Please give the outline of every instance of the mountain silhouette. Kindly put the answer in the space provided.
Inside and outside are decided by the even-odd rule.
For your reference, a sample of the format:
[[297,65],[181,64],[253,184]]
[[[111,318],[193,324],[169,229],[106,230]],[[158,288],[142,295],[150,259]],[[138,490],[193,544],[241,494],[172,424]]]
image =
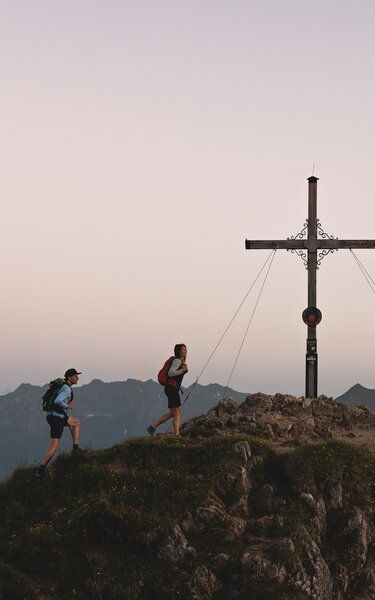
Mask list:
[[[133,436],[147,435],[146,426],[167,410],[167,401],[162,386],[153,380],[141,381],[133,379],[107,383],[96,379],[87,384],[74,389],[74,408],[71,414],[81,419],[81,435],[80,444],[84,447],[100,449],[110,447]],[[0,396],[0,478],[7,477],[15,467],[40,461],[49,443],[49,428],[45,420],[45,414],[42,410],[41,397],[48,386],[39,386],[23,383],[13,392]],[[195,384],[183,391],[182,402],[191,393],[183,407],[182,422],[206,412],[221,399],[226,388],[217,384],[210,384],[206,386]],[[70,433],[66,428],[60,446],[61,451],[70,451],[71,447]],[[228,389],[226,393],[237,401],[242,402],[247,394]],[[168,431],[170,424],[160,427],[160,431]]]
[[[80,445],[94,449],[107,448],[132,437],[146,435],[146,426],[156,420],[166,409],[167,404],[163,388],[153,380],[142,381],[134,379],[114,382],[106,382],[96,379],[87,384],[74,389],[74,407],[72,414],[82,420]],[[45,420],[45,415],[41,408],[41,397],[48,385],[40,386],[23,383],[14,391],[0,397],[0,480],[9,475],[15,467],[40,461],[49,443],[49,428]],[[248,394],[225,388],[218,384],[201,385],[196,384],[186,388],[182,397],[183,407],[182,422],[203,414],[218,403],[224,394],[237,402],[243,402]],[[375,390],[367,389],[358,383],[335,400],[350,405],[363,405],[375,411]],[[60,446],[60,451],[71,451],[71,442],[69,431],[65,430]],[[169,422],[157,431],[169,431],[171,426]]]
[[339,402],[355,406],[356,405],[361,405],[365,406],[371,410],[375,412],[375,390],[366,388],[358,383],[353,386],[346,392],[337,398],[335,399]]

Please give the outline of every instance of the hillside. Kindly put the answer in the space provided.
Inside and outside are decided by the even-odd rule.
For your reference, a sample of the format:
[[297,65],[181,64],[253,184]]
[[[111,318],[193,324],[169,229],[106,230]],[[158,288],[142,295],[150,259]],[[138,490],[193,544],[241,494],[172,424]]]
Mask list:
[[[123,381],[107,383],[100,380],[94,380],[88,384],[75,388],[75,407],[73,413],[81,419],[81,444],[87,448],[99,449],[108,448],[131,437],[144,435],[146,426],[165,411],[166,403],[163,390],[159,384],[152,380],[144,381],[130,379]],[[45,451],[48,428],[45,422],[45,416],[41,409],[41,397],[47,386],[22,384],[13,392],[0,396],[0,479],[9,475],[16,467],[38,461]],[[190,392],[187,402],[183,404],[182,420],[186,421],[196,416],[204,414],[222,398],[225,390],[223,386],[212,384],[204,386],[197,384],[186,389],[182,397],[183,403]],[[363,405],[375,411],[375,390],[369,390],[357,384],[336,400],[351,405]],[[228,388],[227,395],[240,403],[244,401],[247,395]],[[67,451],[71,448],[70,435],[64,434],[60,448]],[[170,431],[170,424],[161,427],[161,431]]]
[[9,480],[0,484],[0,598],[11,600],[163,600],[172,599],[201,600],[279,600],[369,600],[375,598],[374,513],[374,455],[357,436],[363,430],[374,437],[375,415],[363,409],[346,406],[325,398],[312,401],[290,396],[256,394],[239,404],[230,399],[223,400],[206,415],[186,423],[183,436],[179,438],[166,434],[124,442],[106,450],[91,451],[80,456],[62,455],[55,462],[44,481],[36,480],[30,468],[17,469]]
[[[81,446],[99,449],[110,447],[132,436],[144,435],[146,426],[166,410],[166,401],[163,388],[155,381],[149,380],[145,382],[132,379],[124,381],[106,383],[100,380],[94,380],[88,384],[74,388],[74,407],[73,414],[81,419]],[[36,386],[22,383],[15,391],[0,397],[0,479],[10,474],[14,468],[23,464],[36,462],[44,454],[48,441],[49,429],[45,421],[45,415],[41,409],[41,397],[47,386]],[[182,399],[183,403],[191,390],[188,401],[183,405],[183,421],[204,413],[211,407],[223,396],[224,388],[216,383],[204,386],[198,384],[186,389]],[[72,445],[68,434],[64,433],[60,449],[69,450]],[[247,395],[229,389],[228,394],[238,401],[243,401]],[[160,429],[168,430],[169,424]]]

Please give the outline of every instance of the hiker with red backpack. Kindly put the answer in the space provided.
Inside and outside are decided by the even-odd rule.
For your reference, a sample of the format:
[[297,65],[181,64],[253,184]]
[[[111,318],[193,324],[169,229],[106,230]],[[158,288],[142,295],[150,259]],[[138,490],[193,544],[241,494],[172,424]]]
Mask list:
[[185,344],[176,344],[174,350],[174,355],[168,359],[161,370],[158,375],[158,380],[165,388],[165,393],[168,399],[168,404],[169,412],[161,416],[154,424],[147,427],[147,430],[150,435],[154,435],[158,426],[173,418],[174,435],[179,435],[181,411],[180,389],[184,375],[188,372],[188,368],[186,364],[187,349]]

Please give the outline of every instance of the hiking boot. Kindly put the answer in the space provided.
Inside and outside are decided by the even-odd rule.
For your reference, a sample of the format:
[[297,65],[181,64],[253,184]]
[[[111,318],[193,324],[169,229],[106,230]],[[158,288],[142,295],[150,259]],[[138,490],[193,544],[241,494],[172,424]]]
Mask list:
[[154,435],[156,430],[155,429],[155,428],[151,425],[147,427],[147,432],[152,436]]
[[36,478],[43,479],[45,476],[45,468],[44,466],[40,466],[35,469],[34,474]]
[[72,452],[72,453],[77,454],[81,454],[87,452],[87,450],[85,449],[83,449],[79,447],[73,447]]

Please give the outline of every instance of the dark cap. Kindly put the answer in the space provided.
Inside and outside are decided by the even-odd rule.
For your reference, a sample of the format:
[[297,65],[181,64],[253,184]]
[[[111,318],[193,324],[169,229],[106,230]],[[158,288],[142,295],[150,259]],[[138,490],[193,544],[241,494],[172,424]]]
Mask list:
[[82,374],[82,373],[77,371],[75,368],[69,368],[65,373],[64,377],[67,378],[71,376],[76,375]]

